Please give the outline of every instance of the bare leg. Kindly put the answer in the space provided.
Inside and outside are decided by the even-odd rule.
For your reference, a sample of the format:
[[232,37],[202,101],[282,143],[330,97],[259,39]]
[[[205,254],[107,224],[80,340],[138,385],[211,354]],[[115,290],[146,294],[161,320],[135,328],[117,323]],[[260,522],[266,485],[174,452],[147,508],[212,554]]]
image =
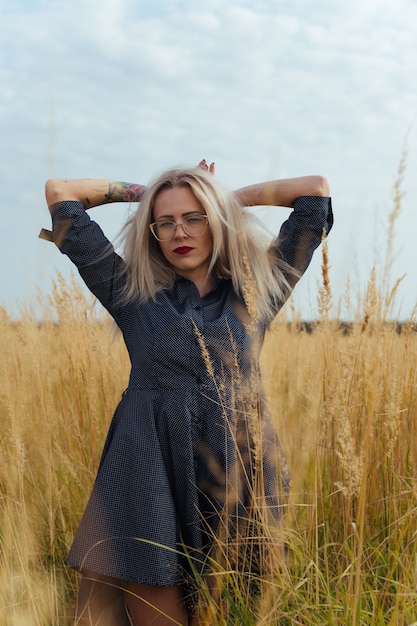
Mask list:
[[135,583],[125,583],[127,590],[125,594],[126,602],[132,622],[133,626],[171,626],[175,625],[184,626],[188,626],[188,618],[185,606],[184,607],[182,590],[180,586],[162,586],[146,585]]
[[130,626],[130,622],[126,612],[124,592],[121,587],[121,583],[116,579],[105,577],[94,573],[88,574],[85,573],[82,577],[79,586],[75,624],[77,626]]

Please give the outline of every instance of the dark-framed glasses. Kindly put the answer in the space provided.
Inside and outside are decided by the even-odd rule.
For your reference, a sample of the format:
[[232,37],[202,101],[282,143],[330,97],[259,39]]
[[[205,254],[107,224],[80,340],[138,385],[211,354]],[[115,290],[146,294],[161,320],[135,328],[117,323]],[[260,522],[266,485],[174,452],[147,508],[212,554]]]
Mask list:
[[174,238],[176,232],[177,226],[181,225],[184,231],[188,236],[195,237],[202,236],[206,231],[208,222],[208,218],[207,214],[197,213],[184,217],[182,221],[176,222],[165,220],[157,221],[149,225],[151,231],[157,240],[162,241],[166,241]]

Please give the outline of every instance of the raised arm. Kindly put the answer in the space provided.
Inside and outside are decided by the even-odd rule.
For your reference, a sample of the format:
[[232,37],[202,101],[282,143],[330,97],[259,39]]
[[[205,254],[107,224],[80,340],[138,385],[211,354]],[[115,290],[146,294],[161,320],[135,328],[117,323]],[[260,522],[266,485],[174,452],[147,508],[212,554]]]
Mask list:
[[51,179],[46,182],[45,189],[46,200],[49,208],[58,202],[66,200],[75,200],[83,203],[86,209],[105,204],[115,202],[139,202],[141,199],[146,188],[142,185],[118,181],[113,181],[97,179]]
[[315,196],[328,197],[330,193],[329,183],[325,177],[317,175],[308,176],[293,178],[269,181],[241,188],[234,192],[242,206],[263,206],[261,205],[275,206],[292,207],[296,199],[301,196]]
[[[86,179],[50,179],[46,182],[45,189],[46,200],[49,207],[61,201],[75,200],[83,203],[86,209],[105,204],[116,202],[140,202],[147,187],[139,184],[99,179]],[[215,170],[215,163],[208,165],[205,159],[201,159],[197,167],[214,174]]]

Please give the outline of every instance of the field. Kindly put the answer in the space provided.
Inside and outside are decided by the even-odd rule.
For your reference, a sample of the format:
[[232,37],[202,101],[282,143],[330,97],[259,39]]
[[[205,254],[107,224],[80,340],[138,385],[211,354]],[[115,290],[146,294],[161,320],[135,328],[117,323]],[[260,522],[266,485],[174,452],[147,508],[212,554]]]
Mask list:
[[[228,574],[227,594],[209,604],[210,624],[263,625],[417,625],[417,334],[412,320],[399,326],[388,319],[397,284],[378,284],[374,272],[348,326],[329,316],[331,294],[325,245],[323,249],[323,284],[318,294],[320,319],[307,329],[301,322],[280,317],[267,337],[261,361],[266,392],[292,474],[292,487],[284,532],[288,556],[258,582],[258,593],[252,594],[239,575]],[[63,563],[90,490],[111,415],[127,383],[128,361],[120,337],[114,335],[97,307],[92,308],[74,280],[67,283],[58,275],[51,296],[41,295],[42,323],[29,308],[13,320],[5,309],[0,309],[0,416],[0,626],[67,626],[73,622],[76,578]]]

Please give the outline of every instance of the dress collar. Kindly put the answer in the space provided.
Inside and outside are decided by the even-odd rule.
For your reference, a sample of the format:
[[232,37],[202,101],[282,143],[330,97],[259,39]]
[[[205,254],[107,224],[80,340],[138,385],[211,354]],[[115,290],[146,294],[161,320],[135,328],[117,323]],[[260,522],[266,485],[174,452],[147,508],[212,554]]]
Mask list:
[[190,295],[196,296],[202,300],[209,299],[214,293],[218,291],[219,287],[224,283],[224,279],[220,278],[216,278],[210,290],[202,298],[199,294],[198,290],[194,283],[190,280],[186,278],[179,275],[175,275],[174,284],[173,288],[170,292],[180,303],[183,302],[186,297]]

